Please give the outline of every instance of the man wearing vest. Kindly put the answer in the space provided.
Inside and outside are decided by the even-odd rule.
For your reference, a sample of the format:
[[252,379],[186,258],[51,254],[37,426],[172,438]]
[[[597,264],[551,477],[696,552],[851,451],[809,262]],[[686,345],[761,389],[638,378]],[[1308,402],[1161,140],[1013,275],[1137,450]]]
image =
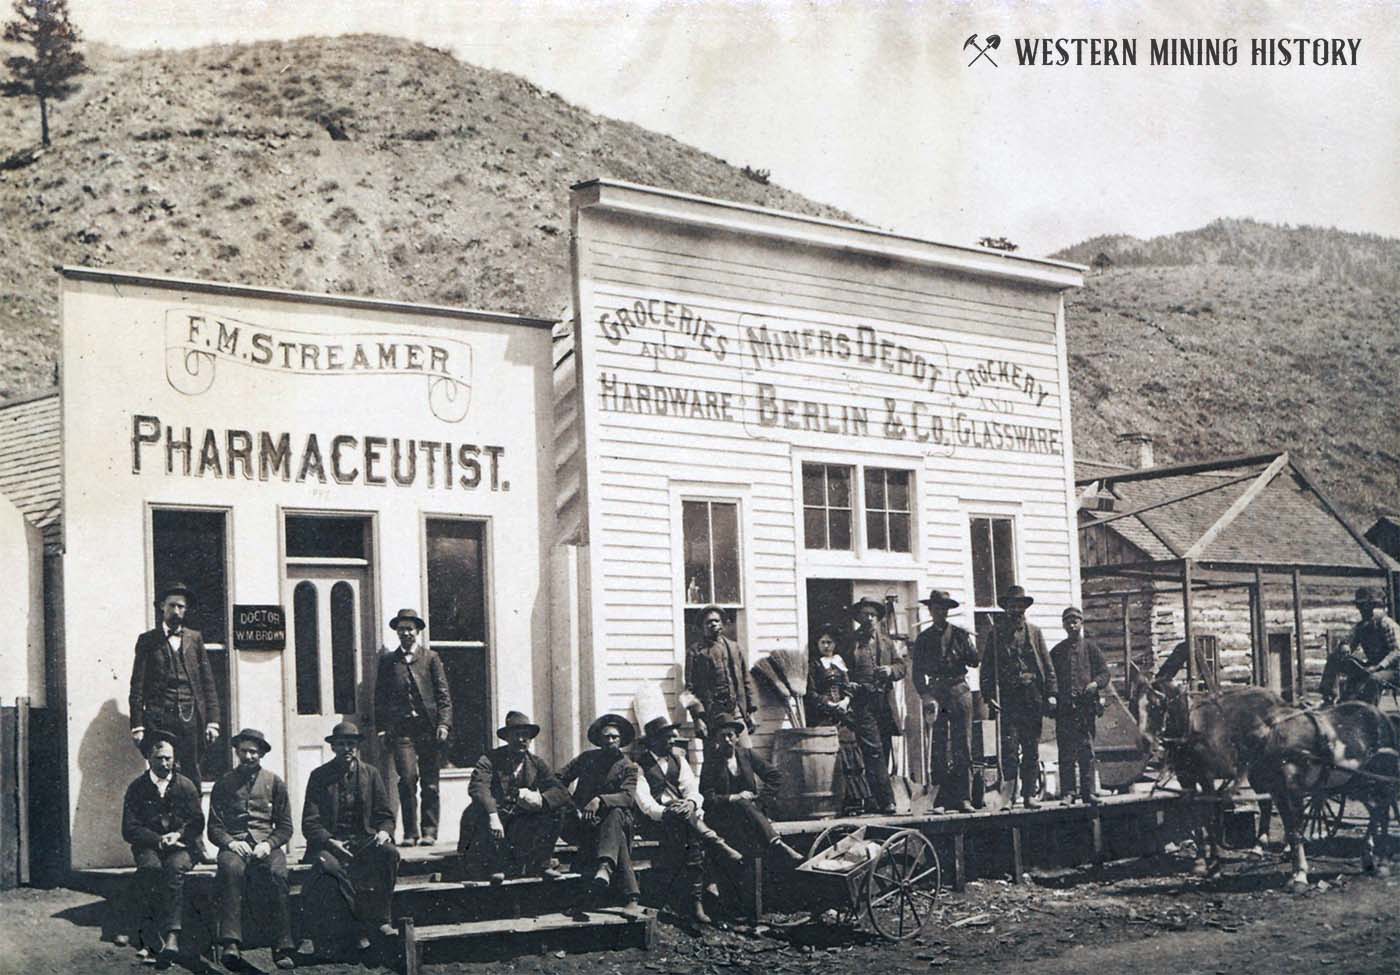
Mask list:
[[497,735],[507,743],[484,753],[476,764],[468,791],[470,803],[462,814],[459,837],[459,856],[471,866],[464,873],[485,872],[493,884],[503,883],[508,877],[543,875],[549,879],[557,879],[562,875],[549,865],[560,830],[563,811],[572,799],[546,762],[530,752],[530,743],[541,730],[522,712],[510,711]]
[[704,879],[704,853],[707,846],[732,862],[739,862],[743,857],[702,821],[703,802],[695,775],[684,755],[677,750],[676,725],[664,715],[647,720],[643,733],[643,740],[629,753],[641,771],[636,791],[636,801],[639,812],[662,827],[661,856],[669,863],[673,890],[676,877],[683,877],[689,894],[685,913],[698,924],[708,924],[710,920],[703,909]]
[[906,676],[907,662],[879,625],[885,614],[885,605],[873,599],[863,598],[850,607],[850,614],[859,627],[847,639],[840,652],[845,663],[853,692],[852,707],[852,723],[864,764],[872,798],[872,811],[888,815],[897,812],[888,766],[894,736],[903,734],[899,724],[895,684]]
[[1344,679],[1341,699],[1363,701],[1374,705],[1378,703],[1383,683],[1395,686],[1400,679],[1400,624],[1386,615],[1383,596],[1379,590],[1363,586],[1355,592],[1355,605],[1362,618],[1354,625],[1347,642],[1328,658],[1321,681],[1324,703],[1330,704],[1336,697],[1336,687],[1339,675]]
[[632,818],[639,774],[638,768],[623,751],[635,739],[635,730],[630,721],[620,715],[609,713],[596,718],[587,730],[587,739],[597,747],[582,752],[559,771],[558,778],[565,787],[573,784],[573,809],[565,817],[565,837],[577,847],[576,870],[595,870],[590,887],[596,896],[605,897],[616,879],[630,910],[639,904],[640,892],[631,862]]
[[[398,778],[398,791],[403,829],[403,845],[433,845],[437,838],[440,808],[439,782],[443,748],[449,737],[452,724],[452,709],[445,668],[438,654],[416,643],[426,623],[413,609],[404,608],[387,624],[398,636],[399,648],[380,654],[374,696],[374,722],[379,735],[392,754]],[[420,784],[422,796],[422,832],[420,837],[417,803]]]
[[930,767],[931,783],[938,786],[937,806],[952,811],[970,813],[975,811],[972,802],[972,694],[966,678],[968,668],[980,664],[974,639],[967,631],[948,621],[949,610],[961,605],[945,591],[934,589],[922,603],[928,608],[932,620],[916,639],[911,653],[914,686],[922,701],[925,722],[931,731]]
[[1025,619],[1025,612],[1034,601],[1020,585],[1011,585],[998,601],[1004,612],[997,618],[990,635],[986,659],[992,663],[1001,734],[1003,776],[1014,784],[1019,772],[1020,788],[1026,808],[1037,808],[1040,804],[1036,796],[1039,779],[1039,741],[1044,715],[1053,712],[1057,702],[1056,678],[1041,631]]
[[224,945],[220,958],[226,968],[233,969],[241,965],[242,917],[245,902],[261,905],[271,912],[274,939],[273,952],[276,967],[286,969],[294,967],[288,903],[288,876],[285,849],[294,833],[288,791],[282,779],[259,763],[272,748],[261,731],[249,728],[242,730],[231,740],[239,765],[219,779],[212,790],[208,831],[210,841],[218,848],[216,886],[219,898],[219,939]]
[[713,732],[717,736],[714,756],[702,766],[699,790],[704,803],[705,821],[730,844],[750,856],[762,856],[766,852],[777,853],[794,862],[801,862],[805,857],[783,841],[773,828],[768,816],[781,788],[782,773],[750,749],[738,744],[745,725],[736,718],[732,716],[719,721]]
[[[130,907],[135,914],[134,933],[144,945],[155,944],[161,962],[168,965],[179,953],[178,937],[182,927],[183,890],[185,875],[201,858],[204,820],[198,787],[175,769],[174,737],[161,729],[150,730],[142,739],[150,769],[131,782],[125,793],[122,814],[122,837],[131,847],[136,867]],[[127,934],[118,935],[118,944],[127,942]]]
[[[376,928],[386,938],[396,933],[390,921],[392,896],[398,873],[400,856],[392,841],[394,818],[379,770],[359,759],[357,751],[364,737],[352,722],[340,722],[326,739],[336,756],[312,772],[307,783],[302,816],[302,832],[308,845],[306,857],[314,866],[302,892],[303,917],[322,921],[334,914],[333,895],[338,895],[354,916],[358,925],[356,946],[361,952],[370,948],[370,932]],[[315,954],[314,942],[307,938],[298,949],[303,955]]]
[[696,735],[709,742],[708,720],[727,715],[737,715],[745,725],[747,734],[756,728],[752,716],[758,709],[758,697],[743,648],[723,635],[724,614],[720,606],[710,605],[701,609],[700,618],[703,638],[688,648],[684,670],[684,690],[679,700],[693,718]]
[[129,694],[130,734],[139,749],[146,735],[158,729],[169,735],[173,743],[177,770],[196,784],[201,781],[199,768],[202,746],[218,739],[221,716],[216,686],[200,632],[184,626],[185,614],[195,606],[194,591],[180,582],[159,589],[155,605],[162,621],[153,629],[140,634],[136,642]]
[[1056,726],[1061,798],[1071,798],[1074,794],[1077,769],[1079,797],[1086,803],[1099,802],[1095,786],[1096,763],[1093,746],[1097,718],[1101,712],[1101,695],[1109,686],[1110,677],[1104,655],[1083,635],[1083,612],[1072,606],[1064,610],[1062,617],[1067,638],[1051,649],[1050,654],[1059,693]]

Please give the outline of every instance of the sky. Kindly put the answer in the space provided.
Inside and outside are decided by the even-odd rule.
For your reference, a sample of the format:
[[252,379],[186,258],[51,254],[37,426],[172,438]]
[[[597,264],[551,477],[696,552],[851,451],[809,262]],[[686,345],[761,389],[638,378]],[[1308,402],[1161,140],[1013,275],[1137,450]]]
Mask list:
[[[88,39],[134,48],[171,47],[355,32],[388,33],[447,49],[466,62],[517,73],[591,111],[644,125],[741,165],[772,171],[772,181],[899,233],[960,244],[1003,235],[1036,256],[1099,234],[1124,233],[1142,237],[1193,229],[1223,216],[1400,235],[1400,0],[1331,3],[877,2],[590,0],[396,0],[71,0],[70,9]],[[1019,65],[1015,41],[1059,37],[1136,38],[1136,66]],[[1359,38],[1354,65],[1252,65],[1252,39]],[[1238,64],[1213,66],[1150,65],[1152,38],[1205,38],[1237,41]],[[971,64],[994,34],[1000,43]]]

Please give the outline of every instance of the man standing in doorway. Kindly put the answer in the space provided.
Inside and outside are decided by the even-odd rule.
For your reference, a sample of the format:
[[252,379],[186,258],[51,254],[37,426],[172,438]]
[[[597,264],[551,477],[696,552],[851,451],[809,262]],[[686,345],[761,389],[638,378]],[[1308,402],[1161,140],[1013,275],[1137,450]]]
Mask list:
[[924,717],[932,732],[930,764],[932,784],[939,786],[937,805],[951,811],[969,813],[975,811],[972,802],[972,694],[966,678],[968,668],[978,666],[979,659],[974,639],[966,630],[948,621],[949,610],[961,605],[946,592],[934,589],[923,603],[929,610],[931,621],[916,639],[912,650],[913,682],[923,704]]
[[203,745],[217,741],[221,714],[215,682],[200,632],[184,626],[185,614],[195,606],[194,592],[181,582],[159,589],[155,605],[162,621],[153,629],[142,633],[136,641],[129,695],[131,738],[139,749],[145,737],[158,730],[171,736],[177,770],[197,784],[200,780],[199,764]]
[[1034,601],[1020,585],[1011,585],[998,601],[1004,612],[998,617],[990,635],[986,658],[993,664],[996,701],[1000,714],[1003,775],[1013,783],[1019,772],[1020,788],[1026,809],[1040,806],[1036,795],[1039,778],[1038,748],[1044,715],[1057,705],[1056,678],[1041,631],[1025,618],[1025,612]]
[[707,755],[711,748],[708,722],[727,715],[738,715],[750,734],[756,727],[752,717],[758,710],[757,692],[747,666],[747,657],[742,647],[724,635],[724,611],[716,605],[708,605],[700,611],[702,639],[689,647],[685,662],[684,685],[681,702],[693,719],[697,737],[705,739]]
[[[403,845],[432,845],[436,842],[440,813],[439,779],[443,750],[451,731],[452,709],[445,668],[438,654],[416,642],[426,623],[415,610],[404,608],[387,624],[398,636],[399,648],[380,654],[374,697],[374,724],[385,746],[391,750],[398,778],[398,789],[403,830]],[[420,838],[417,797],[420,785],[422,796],[422,833]]]
[[1096,767],[1093,743],[1097,719],[1102,712],[1101,695],[1109,686],[1110,676],[1104,656],[1096,646],[1085,638],[1083,631],[1083,612],[1072,605],[1063,611],[1062,618],[1067,637],[1052,648],[1050,654],[1059,693],[1056,715],[1056,729],[1061,799],[1070,799],[1074,796],[1077,769],[1079,797],[1087,804],[1099,801],[1095,783]]
[[852,723],[865,767],[865,772],[872,796],[872,811],[893,815],[897,811],[888,766],[894,736],[903,733],[899,725],[895,684],[906,676],[907,660],[899,654],[894,643],[879,625],[885,614],[885,604],[867,597],[850,606],[850,614],[858,625],[840,651],[846,664],[852,689]]

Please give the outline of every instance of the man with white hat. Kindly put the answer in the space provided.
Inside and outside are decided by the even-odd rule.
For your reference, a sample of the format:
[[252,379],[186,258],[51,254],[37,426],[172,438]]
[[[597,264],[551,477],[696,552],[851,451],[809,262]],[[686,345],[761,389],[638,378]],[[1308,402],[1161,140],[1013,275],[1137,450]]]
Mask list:
[[1110,676],[1105,658],[1097,646],[1085,638],[1083,630],[1083,611],[1072,605],[1063,611],[1062,618],[1067,637],[1052,648],[1050,654],[1059,693],[1055,720],[1061,799],[1074,797],[1077,771],[1079,797],[1088,804],[1099,801],[1095,784],[1096,762],[1093,746],[1097,718],[1101,713],[1101,695],[1110,687]]
[[995,701],[1000,713],[1003,776],[1013,784],[1018,777],[1025,808],[1037,808],[1040,804],[1036,796],[1039,774],[1039,742],[1044,716],[1052,712],[1058,702],[1056,677],[1041,631],[1024,617],[1033,600],[1021,585],[1012,585],[1000,596],[999,603],[1004,612],[996,618],[985,657],[993,665]]
[[961,605],[945,591],[934,588],[922,603],[928,608],[931,619],[915,640],[911,654],[914,686],[922,701],[925,720],[932,732],[930,764],[932,784],[939,786],[937,805],[951,811],[970,813],[975,811],[972,802],[972,693],[967,681],[967,669],[978,665],[979,659],[973,635],[948,619],[949,611]]

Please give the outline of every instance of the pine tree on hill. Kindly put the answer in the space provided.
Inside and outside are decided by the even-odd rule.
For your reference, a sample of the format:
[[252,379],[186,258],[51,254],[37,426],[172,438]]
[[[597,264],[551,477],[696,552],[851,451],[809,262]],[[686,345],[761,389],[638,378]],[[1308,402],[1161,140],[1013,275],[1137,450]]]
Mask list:
[[15,18],[5,25],[3,36],[5,41],[26,45],[33,54],[11,56],[4,61],[13,78],[4,88],[4,94],[10,96],[33,95],[38,99],[41,119],[42,145],[50,146],[48,100],[62,100],[78,89],[71,79],[88,70],[83,54],[76,48],[82,36],[70,20],[67,0],[14,0]]

